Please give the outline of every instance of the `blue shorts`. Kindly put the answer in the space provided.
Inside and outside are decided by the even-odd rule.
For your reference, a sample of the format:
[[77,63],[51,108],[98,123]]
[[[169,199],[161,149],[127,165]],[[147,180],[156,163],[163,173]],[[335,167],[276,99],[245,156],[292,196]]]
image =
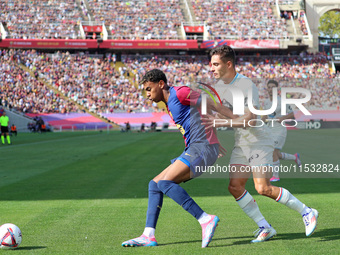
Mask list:
[[178,157],[171,160],[171,163],[173,163],[177,160],[179,160],[186,164],[194,174],[194,177],[197,177],[202,174],[202,171],[198,171],[196,170],[201,168],[199,167],[204,167],[213,165],[216,161],[218,157],[219,151],[219,144],[194,143],[187,147],[186,147],[182,154]]

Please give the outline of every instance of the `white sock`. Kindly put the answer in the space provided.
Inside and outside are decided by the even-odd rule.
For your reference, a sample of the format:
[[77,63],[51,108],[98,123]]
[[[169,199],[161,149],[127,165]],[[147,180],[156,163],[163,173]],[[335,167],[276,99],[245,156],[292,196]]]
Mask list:
[[279,195],[276,200],[278,202],[298,212],[303,216],[305,213],[308,207],[291,194],[288,190],[285,189],[280,187],[280,191]]
[[258,222],[257,223],[258,226],[261,227],[270,228],[271,227],[268,222],[264,219],[262,220],[261,220]]
[[282,159],[285,160],[296,160],[296,159],[295,155],[282,152],[281,151]]
[[301,213],[302,216],[310,212],[312,209],[306,206],[305,206],[303,211]]
[[273,177],[279,178],[280,161],[281,160],[276,160],[278,161],[273,162]]
[[243,194],[238,198],[237,197],[236,201],[243,211],[260,227],[266,227],[266,228],[270,227],[270,225],[265,219],[261,213],[257,204],[253,197],[251,196],[247,190],[245,190]]
[[211,217],[211,216],[204,212],[203,212],[201,216],[200,216],[198,220],[200,224],[204,224],[210,221]]
[[144,235],[148,237],[154,237],[155,235],[155,228],[147,227],[145,227],[143,234]]

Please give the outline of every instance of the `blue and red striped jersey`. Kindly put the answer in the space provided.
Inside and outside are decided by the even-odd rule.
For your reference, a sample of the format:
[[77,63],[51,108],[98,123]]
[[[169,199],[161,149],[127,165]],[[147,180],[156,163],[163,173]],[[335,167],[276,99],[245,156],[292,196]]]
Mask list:
[[167,106],[168,111],[170,116],[173,120],[181,132],[185,140],[186,147],[195,142],[204,142],[208,144],[215,144],[219,142],[215,133],[212,128],[205,130],[205,126],[201,123],[201,111],[200,107],[201,95],[197,92],[193,90],[186,86],[182,86],[180,87],[170,87],[170,95],[168,99]]

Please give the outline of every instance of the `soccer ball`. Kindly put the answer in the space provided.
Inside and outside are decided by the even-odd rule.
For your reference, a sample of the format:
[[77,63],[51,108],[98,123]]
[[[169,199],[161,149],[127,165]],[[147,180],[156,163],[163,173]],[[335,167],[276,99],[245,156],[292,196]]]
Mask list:
[[18,247],[21,244],[22,240],[22,234],[20,229],[15,225],[10,223],[7,223],[0,226],[0,248],[3,249],[14,249]]

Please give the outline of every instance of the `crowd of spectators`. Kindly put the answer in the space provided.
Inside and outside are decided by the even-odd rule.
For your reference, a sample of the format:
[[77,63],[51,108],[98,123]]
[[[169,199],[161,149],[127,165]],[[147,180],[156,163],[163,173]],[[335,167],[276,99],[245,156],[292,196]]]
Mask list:
[[302,11],[300,13],[300,18],[298,19],[299,21],[300,28],[303,35],[308,35],[308,32],[305,20],[305,13],[306,12]]
[[113,60],[110,56],[106,58],[100,58],[88,56],[84,54],[71,55],[67,52],[59,52],[50,56],[43,53],[39,53],[35,52],[22,58],[22,62],[30,69],[35,71],[50,84],[64,95],[95,113],[110,113],[120,111],[148,111],[153,107],[150,101],[146,100],[142,95],[142,91],[125,75],[127,70],[121,67],[116,72],[113,65]]
[[[81,38],[79,27],[81,20],[90,20],[105,24],[109,31],[109,39],[181,39],[178,29],[182,22],[186,22],[179,0],[124,0],[120,1],[116,0],[24,0],[20,1],[12,0],[0,0],[0,22],[4,23],[8,32],[6,38],[23,39],[76,39]],[[189,5],[193,9],[197,22],[205,23],[211,39],[273,39],[286,38],[288,34],[285,21],[292,15],[297,17],[297,12],[281,12],[281,18],[275,15],[272,8],[275,8],[275,0],[245,0],[241,1],[235,0],[215,0],[211,1],[199,0],[190,0]],[[308,34],[302,12],[299,22],[304,35]]]
[[80,110],[71,102],[62,98],[59,94],[55,93],[42,83],[18,66],[18,60],[17,55],[29,55],[30,51],[12,50],[0,50],[0,95],[1,105],[5,107],[12,108],[25,113],[59,113],[76,112]]
[[207,58],[200,59],[196,60],[195,58],[189,58],[159,57],[154,57],[144,59],[142,58],[126,57],[124,60],[125,65],[130,69],[135,76],[136,82],[138,83],[145,73],[149,70],[156,68],[161,70],[166,73],[169,85],[171,86],[175,85],[176,86],[190,85],[193,81],[197,80],[201,80],[205,79],[209,77],[209,70],[206,68],[209,63]]
[[[258,87],[262,99],[267,97],[266,88],[266,82],[270,79],[276,79],[281,82],[281,86],[292,87],[301,87],[309,89],[312,93],[312,97],[307,106],[318,109],[323,108],[334,108],[340,104],[340,73],[335,73],[330,69],[328,57],[324,54],[320,53],[315,54],[301,53],[300,55],[284,56],[240,56],[237,58],[236,71],[252,79]],[[215,81],[212,75],[207,60],[201,59],[193,60],[189,60],[153,57],[145,60],[140,59],[126,58],[126,65],[136,74],[137,80],[148,70],[155,68],[163,70],[169,79],[169,84],[175,86],[190,85],[199,86],[198,81],[214,85]],[[304,95],[295,94],[291,97],[299,97]]]
[[179,39],[177,28],[184,20],[180,6],[180,1],[176,0],[161,1],[159,0],[125,0],[121,1],[115,0],[87,0],[91,8],[91,13],[95,21],[103,21],[107,26],[108,24],[113,39]]
[[281,11],[280,17],[286,19],[286,20],[290,19],[289,20],[293,17],[293,19],[297,19],[297,11],[289,11],[283,10],[285,11]]
[[[247,57],[240,57],[238,61],[237,71],[252,79],[256,84],[259,89],[260,99],[266,98],[268,95],[266,92],[266,82],[270,79],[275,79],[279,81],[281,87],[307,88],[312,93],[312,97],[306,105],[311,109],[325,109],[336,108],[336,106],[340,104],[340,73],[335,73],[330,69],[328,56],[322,53],[311,54],[305,53],[301,53],[300,55],[292,56],[258,57],[259,58]],[[295,94],[293,93],[289,95],[293,98],[303,97],[306,95]]]
[[[157,105],[146,99],[143,95],[143,87],[137,85],[143,75],[150,69],[157,68],[165,72],[171,86],[179,86],[186,85],[198,87],[198,81],[213,84],[215,81],[211,73],[207,56],[186,57],[176,56],[160,56],[140,57],[124,56],[125,65],[115,69],[112,56],[108,55],[100,58],[82,54],[72,55],[67,52],[58,52],[54,54],[39,53],[34,50],[1,50],[0,55],[0,80],[1,92],[0,97],[2,106],[14,108],[25,113],[58,113],[81,112],[74,102],[78,103],[93,112],[98,113],[159,111]],[[250,78],[257,84],[261,97],[266,97],[265,84],[268,79],[278,79],[282,86],[308,88],[312,93],[312,99],[308,102],[309,106],[317,108],[334,108],[339,105],[340,85],[340,74],[332,72],[329,65],[329,60],[326,55],[320,53],[316,54],[301,53],[300,55],[284,56],[238,56],[236,66],[238,72]],[[32,72],[24,71],[18,64],[22,63]],[[57,92],[45,85],[50,84]],[[40,82],[38,78],[44,78],[45,82]],[[65,95],[69,100],[64,99],[61,95]],[[300,96],[292,93],[292,97]]]
[[253,78],[263,78],[267,79],[274,78],[293,78],[297,79],[302,78],[302,79],[317,78],[334,78],[336,75],[330,69],[328,56],[322,53],[311,54],[305,53],[301,53],[300,55],[276,56],[264,57],[258,56],[257,57],[251,56],[250,57],[242,56],[238,57],[238,71],[247,76]]
[[5,23],[9,32],[7,36],[8,38],[21,39],[54,39],[58,38],[67,39],[73,39],[80,38],[80,33],[78,28],[82,17],[80,10],[79,10],[75,0],[65,0],[61,1],[57,0],[24,0],[20,1],[14,0],[0,0],[0,21]]
[[225,1],[221,0],[210,1],[200,0],[191,0],[194,11],[197,21],[202,22],[206,21],[208,30],[210,35],[213,39],[277,39],[286,37],[288,34],[286,26],[286,21],[283,17],[282,19],[273,14],[272,6],[275,4],[275,0],[264,1],[262,0],[246,0],[242,1],[234,0]]

